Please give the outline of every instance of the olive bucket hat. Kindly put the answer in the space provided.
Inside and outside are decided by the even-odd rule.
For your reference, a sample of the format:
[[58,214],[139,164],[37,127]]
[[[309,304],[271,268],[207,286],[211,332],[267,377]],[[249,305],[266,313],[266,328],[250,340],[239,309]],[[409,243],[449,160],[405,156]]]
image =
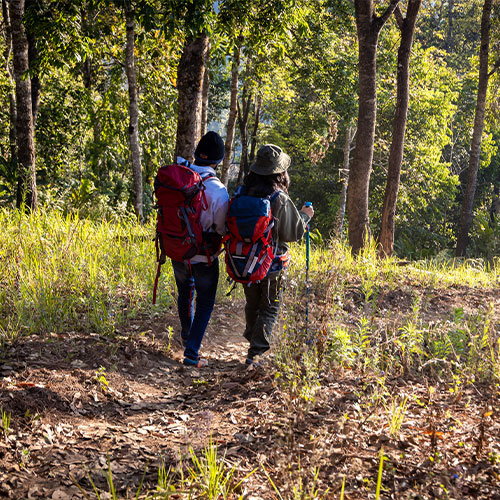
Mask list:
[[271,175],[284,172],[289,168],[291,161],[290,157],[278,146],[271,144],[267,144],[261,147],[260,147],[257,153],[255,162],[249,167],[250,171],[260,175]]

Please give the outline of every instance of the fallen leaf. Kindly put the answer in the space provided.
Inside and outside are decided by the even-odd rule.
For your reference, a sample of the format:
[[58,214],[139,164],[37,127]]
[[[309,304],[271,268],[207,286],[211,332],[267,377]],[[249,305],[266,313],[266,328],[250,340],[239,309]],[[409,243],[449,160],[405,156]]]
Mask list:
[[66,490],[60,489],[58,489],[54,491],[51,498],[53,499],[51,500],[67,500],[72,498],[72,494],[71,496],[66,493]]

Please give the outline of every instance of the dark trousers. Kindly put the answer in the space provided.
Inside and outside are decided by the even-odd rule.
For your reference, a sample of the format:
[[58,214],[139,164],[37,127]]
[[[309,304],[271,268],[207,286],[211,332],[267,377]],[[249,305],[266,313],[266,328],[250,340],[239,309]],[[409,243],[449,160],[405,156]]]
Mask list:
[[259,283],[252,284],[248,286],[244,284],[244,289],[246,300],[245,313],[246,325],[244,336],[250,343],[247,357],[251,360],[269,350],[272,332],[274,326],[277,322],[281,300],[281,295],[282,275],[274,275],[263,280]]
[[[193,360],[199,360],[198,352],[200,348],[204,334],[214,307],[219,275],[219,268],[218,261],[216,258],[211,265],[199,263],[188,265],[182,262],[172,261],[173,268],[178,292],[178,311],[181,324],[181,337],[186,344],[184,356]],[[195,291],[196,293],[196,308],[195,305]]]

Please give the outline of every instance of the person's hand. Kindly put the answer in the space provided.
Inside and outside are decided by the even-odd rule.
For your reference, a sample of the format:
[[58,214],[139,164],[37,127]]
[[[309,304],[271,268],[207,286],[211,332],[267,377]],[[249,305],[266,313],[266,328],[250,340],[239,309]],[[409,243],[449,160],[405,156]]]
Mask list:
[[307,206],[305,205],[301,208],[301,212],[302,212],[307,215],[312,219],[314,212],[313,206],[311,205]]

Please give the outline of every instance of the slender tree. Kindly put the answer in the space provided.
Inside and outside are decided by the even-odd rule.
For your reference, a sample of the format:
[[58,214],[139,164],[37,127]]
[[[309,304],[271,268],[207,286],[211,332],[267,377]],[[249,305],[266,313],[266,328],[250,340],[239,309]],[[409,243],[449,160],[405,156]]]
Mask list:
[[15,81],[11,64],[12,42],[12,35],[9,6],[7,0],[2,0],[2,8],[5,30],[5,48],[4,52],[5,68],[8,79],[10,85],[10,89],[8,94],[9,98],[9,116],[10,120],[9,127],[9,146],[10,156],[9,160],[11,172],[17,172],[17,156],[16,133],[16,127],[17,115],[15,89]]
[[493,188],[493,194],[489,212],[490,217],[490,221],[493,223],[496,217],[500,216],[500,170],[497,178]]
[[239,71],[241,46],[238,42],[234,47],[233,51],[231,71],[231,84],[230,99],[229,114],[227,123],[225,145],[225,154],[221,174],[221,181],[227,186],[229,170],[232,158],[234,137],[237,115]]
[[192,161],[198,137],[200,136],[201,126],[200,120],[201,116],[203,86],[206,56],[209,45],[209,36],[204,32],[196,36],[188,36],[184,44],[182,54],[178,66],[177,86],[178,90],[178,112],[175,156],[181,156]]
[[258,131],[260,123],[260,119],[262,104],[262,95],[257,95],[254,102],[254,122],[251,134],[250,141],[250,149],[248,161],[249,165],[252,163],[255,157],[257,141]]
[[448,26],[445,45],[445,49],[448,53],[450,51],[452,47],[453,33],[453,18],[454,0],[448,0],[448,14],[447,16]]
[[246,81],[242,91],[241,104],[238,100],[238,123],[240,132],[241,152],[240,167],[238,177],[238,184],[242,183],[243,176],[247,174],[249,170],[248,155],[248,125],[252,100],[251,92],[248,89],[247,83]]
[[387,180],[384,199],[379,240],[380,245],[379,250],[380,255],[390,256],[393,252],[394,242],[395,219],[397,199],[400,185],[400,178],[404,147],[409,98],[409,66],[416,21],[421,4],[421,0],[408,0],[406,18],[402,16],[399,6],[395,10],[396,19],[401,32],[401,39],[398,52],[397,67],[397,94],[395,114],[393,119],[392,140],[389,157]]
[[201,119],[201,124],[200,137],[206,134],[207,131],[208,121],[209,91],[210,85],[210,74],[209,70],[210,54],[210,50],[207,50],[204,66],[204,74],[202,96]]
[[456,250],[456,256],[465,256],[468,242],[469,231],[472,224],[473,212],[473,207],[476,189],[481,151],[481,144],[484,125],[486,101],[489,77],[499,68],[497,63],[491,72],[489,72],[489,53],[492,0],[484,0],[481,22],[481,38],[479,56],[479,72],[478,89],[473,130],[469,160],[465,193],[464,199],[462,204]]
[[10,0],[9,7],[11,20],[14,75],[16,86],[16,133],[19,168],[19,187],[17,201],[18,208],[23,203],[33,211],[37,210],[37,194],[35,160],[33,116],[31,89],[31,80],[29,74],[28,41],[23,21],[25,6],[24,0]]
[[346,129],[343,154],[343,169],[342,167],[343,180],[339,204],[339,208],[337,214],[337,218],[335,230],[335,235],[339,238],[342,236],[345,214],[348,184],[349,184],[350,160],[351,145],[356,132],[356,128],[350,125]]
[[141,155],[139,135],[139,102],[136,70],[134,53],[136,24],[135,19],[135,12],[129,3],[125,6],[126,28],[126,39],[125,62],[128,85],[129,103],[129,126],[128,131],[130,150],[131,154],[134,190],[134,207],[136,215],[142,222],[143,218],[143,193],[142,176]]
[[369,234],[369,220],[368,205],[369,185],[373,156],[376,116],[376,60],[378,41],[380,31],[399,3],[399,0],[392,0],[382,15],[378,16],[375,13],[373,0],[355,0],[355,9],[359,51],[358,59],[359,77],[359,100],[357,140],[350,175],[350,181],[348,189],[348,206],[349,240],[353,253],[358,253],[364,245],[366,238]]
[[[31,26],[26,27],[26,33],[28,44],[28,58],[30,71],[31,89],[32,112],[33,118],[33,127],[35,130],[41,95],[41,81],[39,71],[37,66],[38,62],[38,53],[36,36]],[[37,6],[37,0],[25,0],[25,10],[27,13],[29,9],[35,10]],[[34,12],[32,16],[36,17],[36,12]]]

